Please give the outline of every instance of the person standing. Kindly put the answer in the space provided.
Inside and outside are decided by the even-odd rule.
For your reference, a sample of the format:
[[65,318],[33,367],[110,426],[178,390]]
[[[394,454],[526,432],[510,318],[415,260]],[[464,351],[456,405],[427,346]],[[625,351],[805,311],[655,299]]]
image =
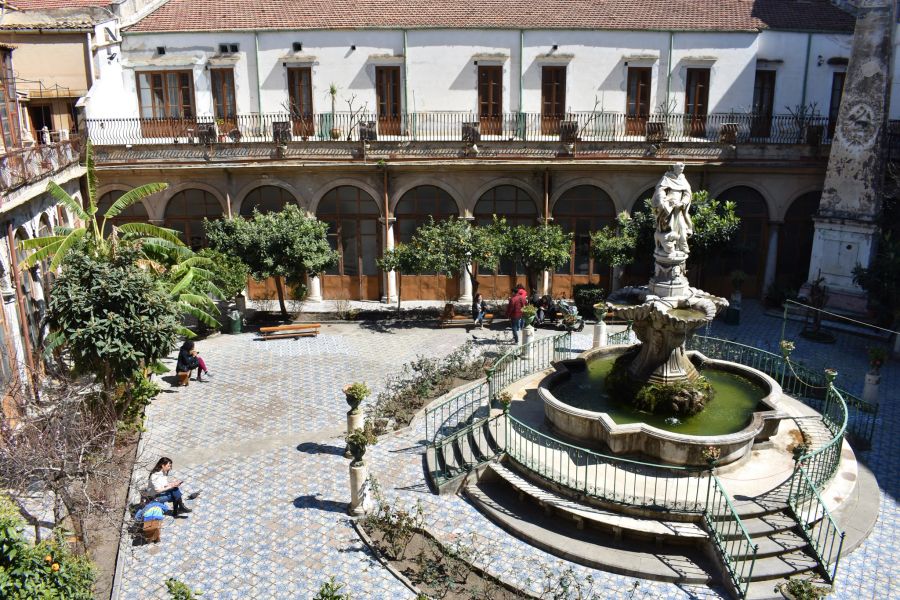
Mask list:
[[510,320],[511,324],[514,343],[519,344],[519,339],[518,332],[522,329],[524,320],[522,314],[522,310],[527,303],[527,294],[524,289],[520,284],[510,297],[507,308],[507,316]]
[[485,316],[487,307],[485,302],[481,293],[478,293],[473,300],[472,308],[472,312],[474,324],[483,329],[483,320]]

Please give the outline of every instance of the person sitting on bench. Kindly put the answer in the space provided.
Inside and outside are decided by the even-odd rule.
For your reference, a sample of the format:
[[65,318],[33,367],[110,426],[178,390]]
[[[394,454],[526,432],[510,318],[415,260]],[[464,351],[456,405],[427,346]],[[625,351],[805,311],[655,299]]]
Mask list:
[[190,373],[193,369],[198,368],[197,381],[203,382],[202,375],[211,376],[203,359],[199,355],[198,351],[194,347],[195,345],[193,341],[187,341],[181,346],[176,365],[176,373],[188,373],[187,378],[190,379]]

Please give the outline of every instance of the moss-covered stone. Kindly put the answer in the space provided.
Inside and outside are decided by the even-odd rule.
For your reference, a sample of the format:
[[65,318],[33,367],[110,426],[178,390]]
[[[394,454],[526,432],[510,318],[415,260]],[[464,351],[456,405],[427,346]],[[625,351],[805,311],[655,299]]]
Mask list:
[[613,399],[632,404],[640,410],[650,413],[685,417],[700,413],[714,394],[714,390],[706,378],[702,377],[695,380],[666,384],[644,383],[633,380],[628,373],[628,367],[636,355],[636,350],[618,357],[605,381],[606,390]]

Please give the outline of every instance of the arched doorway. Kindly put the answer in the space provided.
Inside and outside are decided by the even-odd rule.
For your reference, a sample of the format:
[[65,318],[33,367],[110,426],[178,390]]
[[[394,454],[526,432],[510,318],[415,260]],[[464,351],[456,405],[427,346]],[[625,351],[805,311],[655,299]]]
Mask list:
[[[138,201],[123,210],[115,217],[107,220],[104,229],[104,235],[108,234],[112,226],[116,226],[127,223],[137,222],[141,222],[145,223],[149,221],[149,216],[145,207],[142,201]],[[112,205],[116,201],[127,192],[121,190],[113,190],[102,195],[97,203],[98,207],[97,214],[102,222],[103,216]]]
[[199,189],[188,189],[175,193],[166,205],[164,227],[179,231],[183,241],[194,250],[198,250],[207,246],[208,244],[203,223],[204,218],[212,220],[221,218],[223,214],[222,206],[213,194],[207,191]]
[[718,251],[707,257],[701,268],[700,280],[691,280],[692,285],[700,287],[709,292],[726,297],[733,291],[730,274],[736,270],[741,270],[748,275],[741,289],[745,297],[758,298],[761,294],[767,254],[767,240],[769,216],[765,200],[759,192],[747,186],[737,186],[726,190],[717,195],[717,199],[723,202],[728,201],[737,203],[736,214],[741,218],[740,229],[723,250]]
[[[433,218],[435,222],[459,215],[458,207],[450,194],[438,187],[430,185],[422,185],[405,192],[394,209],[395,222],[395,241],[409,243],[417,228],[428,222],[429,218]],[[402,288],[401,295],[404,299],[419,300],[453,300],[459,296],[459,278],[440,275],[404,275],[401,281]]]
[[562,227],[563,231],[574,233],[569,262],[558,270],[553,277],[553,293],[557,295],[562,294],[569,298],[573,297],[573,289],[575,285],[589,283],[598,283],[609,291],[610,269],[608,265],[601,265],[591,258],[590,237],[591,233],[615,222],[615,205],[607,193],[598,187],[590,185],[582,185],[571,188],[563,193],[556,202],[553,209],[554,223]]
[[241,204],[240,215],[244,217],[251,217],[255,208],[261,213],[276,212],[282,210],[286,205],[297,202],[294,196],[287,190],[278,186],[264,185],[254,189],[247,194]]
[[374,199],[366,191],[354,186],[339,186],[329,191],[320,201],[317,210],[317,218],[329,224],[328,238],[332,247],[339,252],[339,264],[322,276],[323,296],[327,298],[350,299],[379,299],[381,295],[381,275],[376,262],[381,253],[382,241],[378,207]]
[[[538,212],[534,202],[524,190],[512,185],[501,185],[490,189],[481,196],[475,206],[473,216],[477,225],[491,224],[494,215],[505,218],[509,226],[538,224]],[[485,298],[502,299],[508,296],[517,283],[527,284],[524,270],[510,260],[503,260],[495,273],[479,272],[478,279],[479,286],[478,290]]]
[[[637,255],[632,263],[623,267],[620,282],[620,286],[638,285],[646,285],[654,273],[654,260],[652,256],[652,245],[647,248],[638,248]],[[632,206],[630,213],[633,216],[640,212],[652,212],[652,208],[648,207],[647,200],[652,198],[655,188],[649,188],[639,195],[637,199]]]
[[[240,209],[240,216],[247,218],[252,218],[255,209],[261,213],[280,212],[287,204],[296,204],[296,200],[290,192],[278,186],[264,185],[253,189],[243,199]],[[271,300],[277,297],[276,281],[272,278],[260,282],[250,278],[248,282],[248,293],[251,300]],[[286,286],[285,293],[288,298],[293,298],[294,294]]]
[[817,213],[821,194],[820,190],[805,194],[795,199],[791,204],[786,213],[779,237],[775,283],[783,289],[797,291],[807,280],[812,250],[815,227],[813,217]]

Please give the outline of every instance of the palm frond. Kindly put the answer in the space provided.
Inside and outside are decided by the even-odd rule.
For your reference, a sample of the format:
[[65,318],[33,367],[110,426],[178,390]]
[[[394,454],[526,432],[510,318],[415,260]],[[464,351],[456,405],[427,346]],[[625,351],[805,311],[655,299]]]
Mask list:
[[[55,254],[58,250],[65,238],[37,238],[50,241],[42,246],[33,245],[38,249],[20,262],[19,266],[20,270],[30,269],[39,262],[43,261],[48,257]],[[34,239],[25,241],[36,241]]]
[[54,235],[59,236],[65,236],[71,233],[75,229],[70,226],[56,226],[53,230]]
[[219,326],[220,324],[216,319],[205,311],[187,303],[179,302],[177,304],[180,311],[184,313],[195,317],[204,324],[214,328]]
[[161,183],[150,183],[131,189],[115,201],[106,211],[103,216],[107,219],[116,217],[125,209],[144,198],[167,188],[169,184]]
[[51,357],[55,350],[63,345],[65,341],[64,336],[59,332],[52,332],[45,338],[43,354],[47,358]]
[[192,331],[183,325],[179,325],[177,328],[178,335],[186,339],[191,339],[197,337],[197,334]]
[[59,203],[63,204],[79,217],[82,221],[88,221],[90,216],[83,208],[78,201],[71,196],[57,184],[52,181],[48,182],[46,191]]
[[59,266],[69,249],[87,234],[87,229],[81,228],[73,231],[70,235],[66,237],[60,245],[53,258],[49,267],[49,271],[55,271]]
[[171,370],[160,361],[156,361],[148,366],[147,368],[150,372],[154,374],[161,375],[170,371]]
[[161,274],[165,272],[165,266],[158,262],[154,260],[146,258],[137,259],[136,263],[139,267],[151,270],[158,274]]
[[217,310],[217,307],[211,298],[205,295],[187,292],[180,294],[177,298],[177,300],[198,308],[204,308],[211,311]]
[[178,231],[161,227],[147,223],[136,223],[127,223],[117,226],[116,229],[134,239],[156,238],[153,243],[167,242],[177,246],[185,246],[184,242],[180,239]]
[[188,270],[179,280],[175,282],[173,286],[169,292],[172,297],[175,297],[189,286],[193,280],[194,274],[192,270]]
[[52,244],[61,242],[67,236],[45,236],[47,237],[28,238],[30,239],[20,240],[17,244],[18,249],[29,250],[39,249]]

